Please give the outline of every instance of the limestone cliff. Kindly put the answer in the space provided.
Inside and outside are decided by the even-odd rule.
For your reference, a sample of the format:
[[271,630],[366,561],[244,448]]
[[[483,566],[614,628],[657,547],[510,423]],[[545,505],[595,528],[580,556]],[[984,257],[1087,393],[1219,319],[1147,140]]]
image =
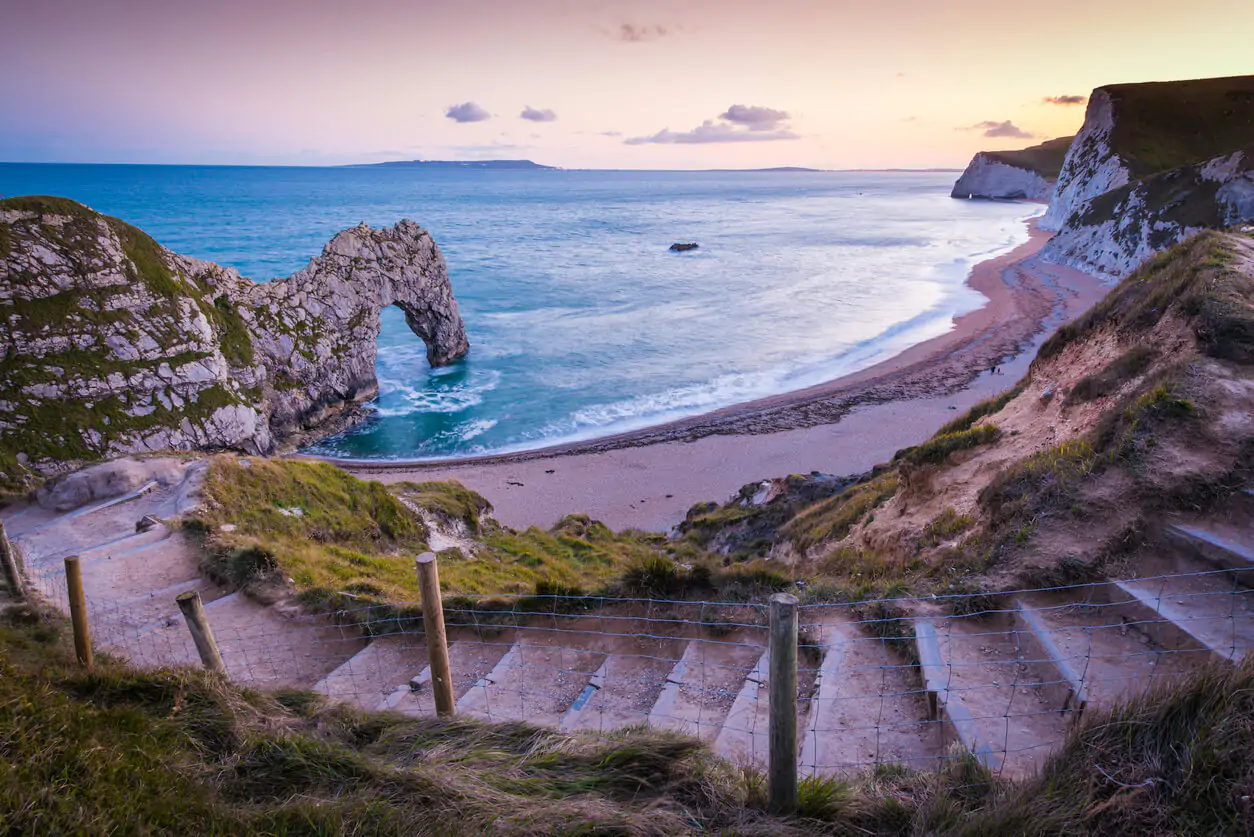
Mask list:
[[133,452],[230,448],[260,454],[297,431],[315,429],[346,406],[373,396],[378,389],[374,374],[381,309],[392,304],[403,310],[410,328],[426,343],[430,363],[446,364],[466,353],[468,344],[440,251],[429,235],[410,220],[379,231],[364,225],[339,233],[308,266],[288,279],[258,285],[229,268],[169,252],[138,229],[66,199],[33,197],[0,200],[0,485],[13,489],[84,462]]
[[1044,258],[1112,278],[1121,278],[1151,257],[1205,229],[1222,228],[1254,220],[1254,145],[1248,148],[1201,163],[1177,168],[1104,192],[1082,203],[1043,250]]
[[1053,188],[1072,138],[1063,137],[1022,150],[978,153],[957,181],[951,193],[953,198],[977,198],[1047,200],[1052,196]]
[[1095,89],[1090,97],[1083,126],[1066,155],[1051,204],[1040,226],[1056,231],[1089,200],[1142,178],[1230,154],[1254,143],[1254,76],[1153,83],[1113,85]]

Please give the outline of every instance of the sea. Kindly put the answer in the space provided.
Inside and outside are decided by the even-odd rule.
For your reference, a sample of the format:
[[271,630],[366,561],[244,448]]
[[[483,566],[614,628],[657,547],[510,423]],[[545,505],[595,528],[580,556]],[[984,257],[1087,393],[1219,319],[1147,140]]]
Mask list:
[[[953,319],[982,305],[985,299],[964,283],[972,266],[1027,241],[1026,221],[1042,211],[1036,204],[958,200],[948,197],[956,172],[711,172],[71,165],[2,164],[0,195],[64,195],[136,225],[173,250],[233,267],[258,282],[288,275],[304,266],[337,231],[363,222],[386,226],[408,217],[429,230],[443,251],[472,347],[466,359],[446,368],[428,368],[424,348],[396,309],[384,310],[377,365],[380,392],[362,425],[310,448],[315,453],[346,458],[423,460],[519,451],[635,430],[814,385],[865,368],[953,328]],[[670,244],[693,242],[699,249],[675,254]]]

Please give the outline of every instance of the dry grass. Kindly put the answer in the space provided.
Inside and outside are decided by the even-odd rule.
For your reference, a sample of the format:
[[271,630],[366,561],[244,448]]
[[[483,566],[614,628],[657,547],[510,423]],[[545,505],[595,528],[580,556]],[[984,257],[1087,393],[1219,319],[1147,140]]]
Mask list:
[[1142,374],[1149,368],[1158,353],[1153,347],[1139,342],[1098,372],[1083,377],[1070,391],[1065,402],[1069,404],[1086,402],[1110,395],[1116,391],[1124,384]]
[[998,413],[1011,401],[1019,396],[1026,387],[1029,379],[1023,378],[1014,387],[998,395],[979,402],[961,416],[951,421],[940,428],[935,435],[941,436],[968,430],[978,421],[984,417]]
[[440,552],[441,585],[446,594],[521,594],[557,590],[578,594],[610,590],[634,567],[649,559],[672,563],[662,536],[636,532],[617,533],[583,515],[569,515],[547,531],[533,527],[519,533],[484,516],[492,508],[485,499],[455,482],[398,485],[396,496],[379,483],[362,481],[329,464],[288,460],[250,459],[224,455],[213,458],[205,484],[205,505],[188,527],[204,534],[209,570],[265,600],[284,588],[297,594],[311,608],[333,610],[343,607],[344,593],[367,602],[392,604],[417,601],[420,597],[413,558],[427,549],[428,528],[421,517],[462,527],[466,547]]
[[781,534],[803,551],[825,542],[837,541],[845,537],[854,525],[865,520],[874,509],[892,497],[900,487],[900,479],[894,471],[870,479],[831,498],[812,505],[791,519],[781,530]]
[[[516,835],[920,835],[1249,834],[1254,773],[1254,666],[1209,670],[1107,712],[1092,712],[1036,779],[1019,785],[999,780],[969,758],[957,758],[933,774],[887,764],[868,772],[802,782],[798,816],[774,817],[765,812],[765,778],[716,759],[697,741],[674,734],[633,728],[604,738],[573,736],[531,726],[361,713],[310,692],[263,693],[239,688],[197,669],[136,671],[102,655],[90,673],[76,665],[62,623],[18,608],[0,614],[0,832],[34,834]],[[885,610],[864,613],[876,631],[894,640],[900,632],[900,613]]]
[[993,444],[1000,440],[1001,432],[995,425],[985,424],[966,429],[949,432],[941,432],[922,444],[899,452],[895,459],[913,465],[939,464],[945,462],[952,453],[984,445]]

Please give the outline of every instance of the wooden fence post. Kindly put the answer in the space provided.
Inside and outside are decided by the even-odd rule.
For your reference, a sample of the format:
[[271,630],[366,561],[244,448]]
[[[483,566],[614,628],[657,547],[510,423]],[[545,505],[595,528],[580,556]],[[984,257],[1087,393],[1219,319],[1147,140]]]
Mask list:
[[85,666],[90,667],[93,663],[93,655],[79,557],[75,555],[64,558],[70,612],[72,623],[75,649],[78,660]]
[[770,600],[769,690],[769,766],[768,789],[770,810],[776,813],[791,813],[796,809],[798,800],[797,693],[798,598],[790,594],[774,594]]
[[26,598],[23,580],[16,562],[16,552],[8,538],[2,521],[0,521],[0,570],[4,575],[14,599],[21,601]]
[[215,638],[206,616],[200,594],[195,591],[189,591],[181,594],[175,599],[184,616],[200,657],[206,669],[225,676],[227,671],[217,646]]
[[436,556],[431,551],[418,556],[416,560],[421,596],[422,610],[431,670],[431,677],[437,714],[441,717],[451,717],[456,709],[451,675]]

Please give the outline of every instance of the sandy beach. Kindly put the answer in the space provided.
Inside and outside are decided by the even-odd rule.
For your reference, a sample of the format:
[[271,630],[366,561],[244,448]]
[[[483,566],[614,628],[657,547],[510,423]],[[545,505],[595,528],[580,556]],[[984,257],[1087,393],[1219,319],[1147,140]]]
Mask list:
[[1084,312],[1109,289],[1086,273],[1044,262],[1036,255],[1050,235],[1031,225],[1029,241],[1003,256],[975,265],[967,283],[988,298],[984,307],[956,319],[950,333],[919,344],[880,364],[822,385],[627,434],[517,454],[424,463],[336,461],[355,475],[384,482],[456,479],[491,500],[499,520],[512,527],[549,526],[567,513],[585,513],[613,527],[666,531],[680,521],[695,502],[726,499],[747,482],[798,472],[858,473],[890,458],[897,449],[919,442],[960,410],[1012,386],[1026,371],[1038,345],[1054,329]]

